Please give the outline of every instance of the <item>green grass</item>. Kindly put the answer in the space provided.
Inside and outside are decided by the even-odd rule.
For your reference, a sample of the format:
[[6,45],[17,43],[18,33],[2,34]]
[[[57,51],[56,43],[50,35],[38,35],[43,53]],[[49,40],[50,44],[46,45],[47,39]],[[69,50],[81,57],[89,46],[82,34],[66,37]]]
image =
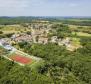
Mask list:
[[80,46],[81,48],[80,39],[81,38],[71,37],[71,46],[66,48],[69,49],[67,50],[73,51],[79,48]]
[[80,38],[71,38],[73,44],[78,44],[79,46],[80,42]]
[[31,69],[35,70],[33,69],[39,69],[37,68],[44,65],[44,60],[39,60],[41,61],[36,61],[31,64],[26,65],[32,68]]
[[18,25],[12,26],[8,25],[6,26],[2,26],[4,27],[0,29],[0,31],[3,31],[5,33],[3,34],[15,33],[19,33],[27,31],[30,31],[30,29],[26,27],[20,26],[16,26]]
[[72,40],[71,44],[75,47],[80,47],[81,46],[80,43],[80,38],[76,38],[74,37],[70,39]]
[[82,36],[89,37],[91,36],[91,34],[80,32],[72,32],[72,35]]

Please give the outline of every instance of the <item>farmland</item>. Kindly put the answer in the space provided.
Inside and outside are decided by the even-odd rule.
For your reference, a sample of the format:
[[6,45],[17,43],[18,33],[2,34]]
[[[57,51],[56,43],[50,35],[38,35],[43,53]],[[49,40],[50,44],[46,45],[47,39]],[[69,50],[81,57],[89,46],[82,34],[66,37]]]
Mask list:
[[3,31],[4,34],[15,33],[21,33],[27,31],[25,32],[30,31],[28,28],[21,25],[5,25],[7,26],[3,25],[0,27],[0,31]]
[[86,33],[82,32],[72,32],[73,35],[77,34],[75,35],[79,36],[82,36],[91,37],[91,34]]

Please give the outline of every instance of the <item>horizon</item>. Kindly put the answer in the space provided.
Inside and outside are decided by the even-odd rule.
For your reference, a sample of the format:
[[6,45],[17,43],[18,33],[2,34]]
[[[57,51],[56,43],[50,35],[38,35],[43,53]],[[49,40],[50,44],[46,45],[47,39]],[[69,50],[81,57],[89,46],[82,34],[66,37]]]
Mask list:
[[91,16],[33,16],[29,15],[31,16],[25,16],[27,15],[23,16],[24,15],[16,16],[10,16],[6,15],[8,16],[0,16],[1,17],[91,17]]
[[12,18],[19,17],[36,17],[47,18],[47,17],[52,18],[91,18],[91,16],[0,16],[0,18],[3,17],[9,18],[8,17]]

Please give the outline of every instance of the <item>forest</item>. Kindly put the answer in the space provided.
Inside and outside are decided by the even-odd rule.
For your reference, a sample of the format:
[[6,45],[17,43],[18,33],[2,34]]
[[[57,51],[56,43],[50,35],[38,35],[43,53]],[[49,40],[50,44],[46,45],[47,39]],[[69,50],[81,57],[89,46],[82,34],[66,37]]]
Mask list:
[[[83,48],[79,48],[79,49],[73,52],[70,52],[66,50],[64,46],[62,47],[60,47],[55,44],[46,44],[48,45],[34,44],[35,45],[24,44],[27,46],[24,46],[24,51],[28,53],[31,53],[36,56],[43,58],[45,60],[45,64],[41,67],[40,67],[41,69],[39,70],[41,74],[50,74],[50,76],[55,84],[60,84],[58,83],[65,84],[90,84],[91,82],[91,69],[90,65],[91,61],[91,38],[83,37],[82,39],[81,37],[81,42],[84,47]],[[28,48],[31,47],[30,49]]]

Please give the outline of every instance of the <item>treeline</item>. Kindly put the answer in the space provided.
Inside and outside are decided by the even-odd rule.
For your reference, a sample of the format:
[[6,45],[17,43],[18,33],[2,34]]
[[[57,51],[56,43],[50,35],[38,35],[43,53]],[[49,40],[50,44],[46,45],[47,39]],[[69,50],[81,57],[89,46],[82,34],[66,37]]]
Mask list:
[[35,18],[29,17],[0,17],[0,24],[3,25],[10,25],[17,24],[30,23],[32,20],[33,19]]
[[64,24],[76,25],[81,26],[91,26],[91,20],[85,21],[78,21],[80,20],[76,21],[67,20],[63,20],[63,21],[61,20]]
[[31,17],[27,17],[21,16],[23,17],[0,17],[0,24],[3,25],[7,25],[20,24],[29,23],[33,22],[37,20],[40,21],[38,20],[42,21],[40,20],[48,21],[46,20],[50,21],[49,20],[51,21],[55,19],[46,18],[40,17],[35,17],[29,16]]
[[87,18],[83,19],[82,20],[84,21],[80,21],[80,17],[79,19],[75,19],[78,21],[72,20],[71,19],[73,18],[69,18],[55,17],[0,17],[0,24],[3,25],[7,25],[18,24],[29,23],[36,20],[43,20],[53,22],[61,22],[65,24],[77,25],[84,26],[91,26],[91,19],[87,19],[89,18],[85,19]]

